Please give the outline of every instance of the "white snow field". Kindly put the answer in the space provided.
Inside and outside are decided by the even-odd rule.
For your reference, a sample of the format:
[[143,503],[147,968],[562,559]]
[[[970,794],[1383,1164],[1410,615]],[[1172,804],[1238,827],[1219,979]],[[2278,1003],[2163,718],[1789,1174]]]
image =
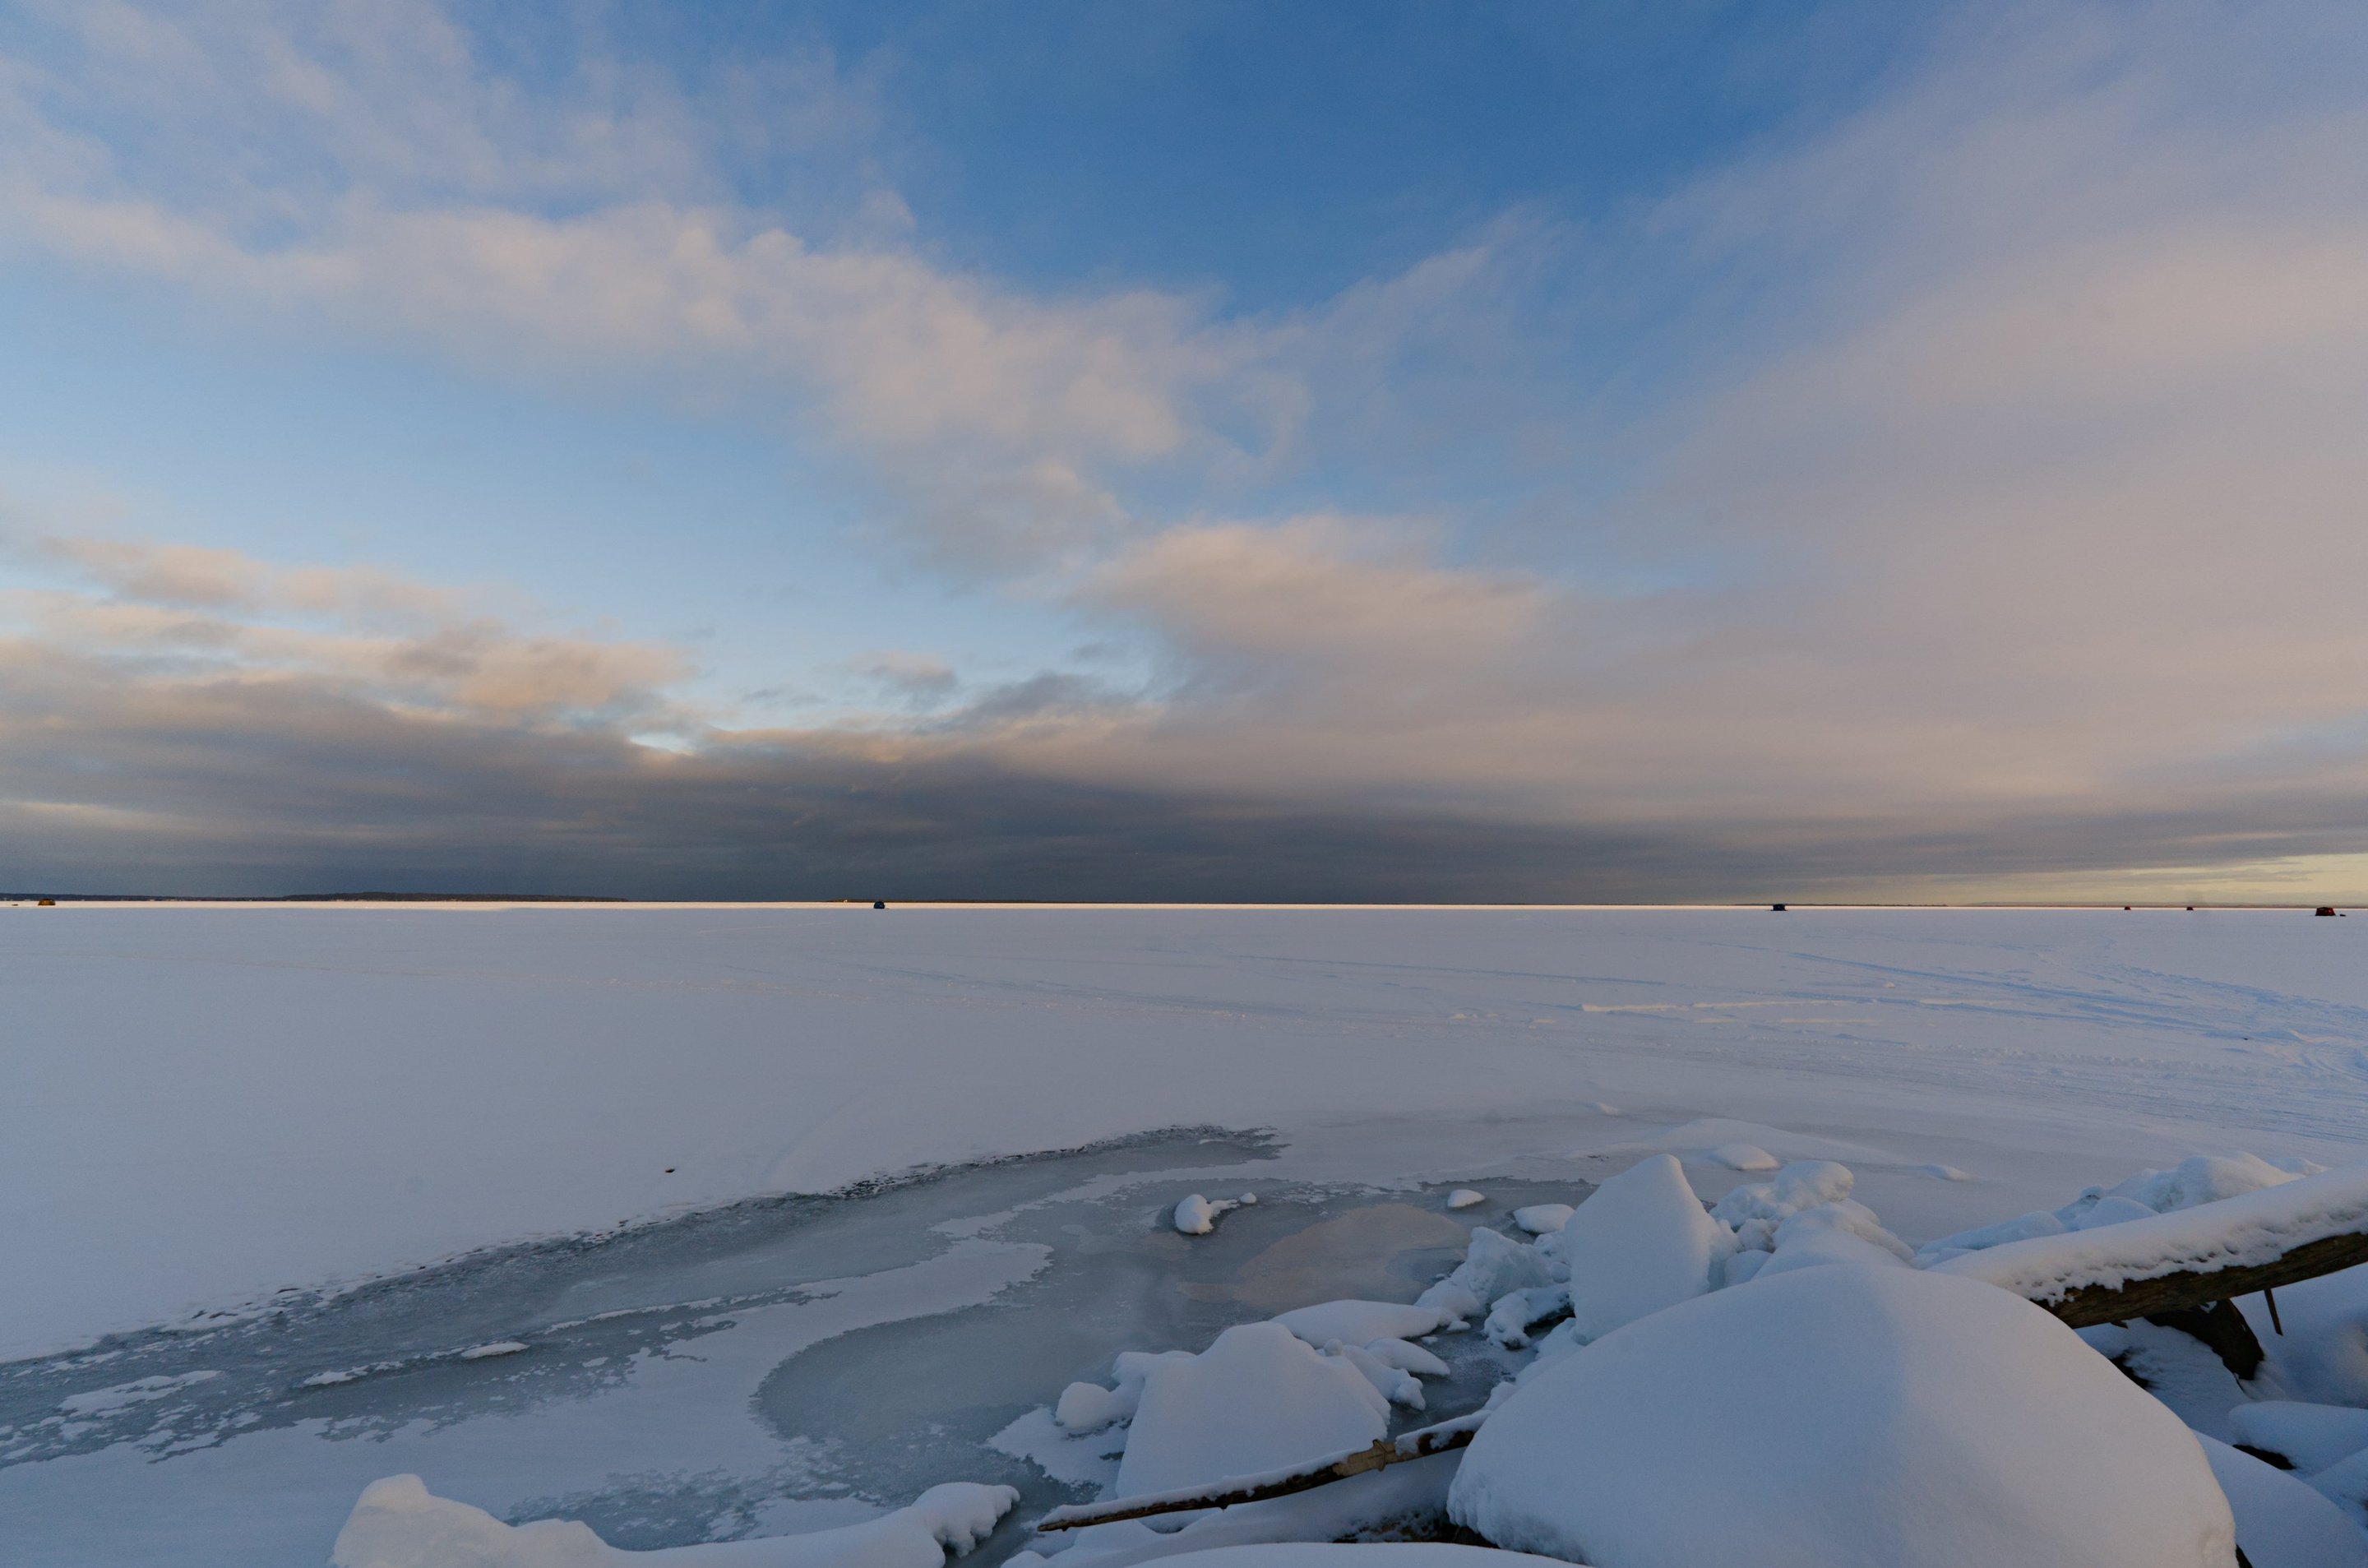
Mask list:
[[[1711,1397],[1605,1450],[1675,1472],[1591,1491],[1499,1464],[1490,1539],[1623,1568],[1676,1561],[1873,1562],[1951,1507],[1936,1477],[1975,1475],[2017,1499],[1913,1562],[2226,1560],[2227,1511],[2255,1568],[2367,1562],[2368,1457],[2346,1440],[2368,1398],[2368,1281],[2343,1275],[2279,1292],[2284,1333],[2243,1301],[2270,1359],[2242,1384],[2196,1339],[2145,1324],[2072,1334],[2002,1289],[2046,1261],[2249,1255],[2298,1176],[2368,1160],[2368,928],[2295,912],[713,906],[117,906],[0,907],[9,1070],[0,1117],[0,1558],[12,1563],[472,1564],[797,1562],[904,1567],[950,1547],[1102,1568],[1217,1548],[1273,1568],[1330,1555],[1309,1544],[1443,1519],[1463,1454],[1443,1454],[1273,1503],[1033,1537],[1052,1504],[1212,1483],[1498,1401],[1543,1432],[1586,1424],[1579,1394],[1676,1364],[1720,1369]],[[2051,1393],[2092,1455],[2076,1475],[2024,1438]],[[1792,1301],[1829,1296],[1864,1323],[1825,1351]],[[2118,1517],[2169,1532],[2064,1558],[2062,1542]],[[1757,1529],[1712,1540],[1655,1534],[1653,1507]],[[1773,1365],[1804,1387],[1860,1390],[1826,1404],[1739,1386]],[[2293,1188],[2341,1206],[2362,1182],[2342,1173]],[[1861,1499],[1880,1458],[1902,1477],[1883,1510]],[[2279,1454],[2291,1472],[2190,1437],[2187,1428]],[[1985,1381],[1978,1346],[2027,1366]],[[1392,1561],[1494,1557],[1428,1545]],[[2044,1495],[2032,1465],[2078,1482]]]

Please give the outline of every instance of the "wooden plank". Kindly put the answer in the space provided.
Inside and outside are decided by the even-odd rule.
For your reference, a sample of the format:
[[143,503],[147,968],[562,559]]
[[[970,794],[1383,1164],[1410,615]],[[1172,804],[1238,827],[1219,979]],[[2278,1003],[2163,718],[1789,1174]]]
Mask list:
[[2038,1303],[2074,1328],[2127,1321],[2193,1308],[2305,1280],[2368,1262],[2368,1233],[2347,1233],[2321,1238],[2297,1247],[2265,1264],[2205,1271],[2182,1271],[2127,1282],[2117,1288],[2089,1286],[2071,1291],[2055,1301]]
[[1035,1526],[1042,1533],[1184,1511],[1231,1506],[1291,1495],[1398,1463],[1466,1447],[1482,1423],[1472,1415],[1390,1438],[1378,1439],[1371,1446],[1279,1474],[1178,1494],[1162,1494],[1054,1509]]

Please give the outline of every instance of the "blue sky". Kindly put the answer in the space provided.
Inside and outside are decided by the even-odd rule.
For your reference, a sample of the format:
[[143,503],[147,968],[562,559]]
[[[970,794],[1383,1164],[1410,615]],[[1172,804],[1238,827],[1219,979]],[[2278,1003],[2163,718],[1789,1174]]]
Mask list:
[[2368,381],[2368,302],[2350,260],[2368,222],[2357,15],[2341,6],[317,6],[105,4],[0,9],[0,884],[233,892],[463,884],[691,895],[1433,897],[2319,897],[2366,888],[2367,559],[2347,414]]

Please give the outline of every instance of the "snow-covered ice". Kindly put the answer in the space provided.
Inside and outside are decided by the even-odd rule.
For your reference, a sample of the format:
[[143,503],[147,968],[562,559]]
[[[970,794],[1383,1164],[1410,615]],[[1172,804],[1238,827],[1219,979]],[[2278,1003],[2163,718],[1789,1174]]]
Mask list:
[[[313,909],[0,911],[0,983],[12,1001],[12,1093],[0,1100],[0,1477],[11,1564],[316,1565],[368,1485],[404,1471],[494,1527],[575,1520],[604,1552],[780,1542],[871,1521],[943,1482],[1017,1486],[1024,1499],[979,1555],[999,1562],[1046,1506],[1114,1489],[1128,1452],[1198,1456],[1176,1473],[1305,1460],[1218,1440],[1215,1390],[1277,1382],[1376,1433],[1472,1408],[1515,1374],[1525,1392],[1673,1316],[1826,1279],[1942,1278],[1903,1263],[2008,1269],[2045,1242],[2057,1260],[2169,1256],[2156,1231],[2239,1251],[2308,1229],[2296,1211],[2368,1152],[2368,971],[2345,925],[2223,911],[2171,917],[1979,911],[1584,911],[911,909],[893,926],[834,909]],[[2268,1399],[2368,1406],[2368,1269],[2279,1290],[2284,1334],[2243,1301],[2270,1361],[2242,1386],[2194,1339],[2140,1323],[2081,1353],[2140,1398],[2109,1354],[2199,1431],[2228,1435]],[[1104,1525],[1068,1544],[1060,1568],[1118,1568],[1183,1551],[1372,1535],[1440,1516],[1458,1454],[1173,1525]],[[2305,1492],[2368,1520],[2368,1458],[2265,1484],[2240,1468],[2239,1538]],[[1156,1375],[1198,1365],[1239,1324],[1282,1367],[1143,1410]],[[1252,1179],[1265,1200],[1188,1238],[1175,1225],[1179,1195],[1238,1192]]]

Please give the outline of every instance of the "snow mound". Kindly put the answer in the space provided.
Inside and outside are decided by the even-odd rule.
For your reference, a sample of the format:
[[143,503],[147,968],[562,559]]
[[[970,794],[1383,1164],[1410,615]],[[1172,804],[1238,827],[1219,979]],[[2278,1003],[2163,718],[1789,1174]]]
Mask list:
[[2100,1568],[2230,1568],[2234,1522],[2196,1438],[2173,1416],[2045,1312],[1974,1281],[1904,1268],[1823,1267],[1703,1297],[1632,1324],[1521,1383],[1474,1438],[1451,1492],[1451,1517],[1500,1545],[1610,1568],[1957,1568],[2028,1562]]
[[[2333,1404],[2368,1405],[2368,1264],[2277,1289],[2283,1335],[2270,1332],[2263,1313],[2250,1311],[2260,1300],[2252,1297],[2245,1303],[2288,1392],[2300,1399]],[[2273,1198],[2301,1186],[2297,1183],[2263,1197]]]
[[1655,1155],[1604,1183],[1579,1206],[1560,1233],[1558,1250],[1570,1271],[1569,1298],[1577,1334],[1591,1341],[1622,1325],[1711,1290],[1713,1267],[1733,1247],[1726,1228],[1705,1212],[1673,1155]]
[[1777,1170],[1781,1163],[1765,1150],[1753,1143],[1739,1142],[1721,1145],[1704,1152],[1703,1156],[1706,1160],[1739,1172],[1753,1173]]
[[331,1568],[941,1568],[946,1549],[964,1553],[982,1540],[1019,1499],[1014,1488],[959,1483],[932,1487],[912,1505],[860,1525],[803,1534],[646,1551],[627,1551],[607,1545],[588,1526],[571,1520],[541,1520],[513,1527],[468,1504],[434,1496],[416,1474],[384,1478],[365,1488],[331,1550]]
[[1459,1188],[1450,1192],[1445,1201],[1445,1207],[1452,1210],[1460,1210],[1480,1205],[1487,1201],[1486,1195],[1474,1189]]
[[[2177,1211],[2285,1184],[2304,1176],[2322,1174],[2324,1168],[2298,1160],[2291,1169],[2246,1153],[2192,1156],[2169,1171],[2144,1171],[2112,1187],[2091,1186],[2058,1210],[2037,1211],[1928,1242],[1920,1254],[1928,1262],[1941,1261],[1958,1253]],[[1969,1179],[1961,1171],[1951,1179]],[[1927,1167],[1944,1172],[1952,1167]]]
[[1347,1358],[1322,1355],[1277,1320],[1230,1327],[1198,1357],[1162,1359],[1146,1377],[1112,1495],[1128,1496],[1199,1485],[1234,1475],[1269,1471],[1372,1442],[1383,1434],[1388,1421],[1388,1400]]
[[2237,1406],[2228,1416],[2236,1443],[2277,1454],[2305,1473],[2326,1470],[2368,1447],[2368,1409],[2285,1401],[2263,1401]]
[[2368,1535],[2354,1528],[2339,1506],[2301,1481],[2205,1435],[2198,1437],[2234,1516],[2237,1541],[2253,1568],[2368,1568]]
[[1272,1320],[1301,1340],[1319,1348],[1334,1340],[1360,1346],[1384,1339],[1406,1340],[1442,1328],[1448,1318],[1437,1310],[1421,1305],[1343,1299],[1283,1312]]
[[1514,1210],[1511,1217],[1515,1226],[1532,1235],[1540,1235],[1559,1230],[1575,1210],[1572,1205],[1549,1203],[1527,1206]]
[[2364,1450],[2307,1478],[2306,1483],[2336,1505],[2356,1528],[2368,1531],[2368,1450]]
[[1210,1200],[1201,1194],[1195,1193],[1178,1202],[1171,1214],[1171,1223],[1178,1233],[1189,1235],[1201,1235],[1212,1233],[1217,1217],[1236,1208],[1256,1205],[1257,1199],[1255,1194],[1246,1194],[1237,1200]]

